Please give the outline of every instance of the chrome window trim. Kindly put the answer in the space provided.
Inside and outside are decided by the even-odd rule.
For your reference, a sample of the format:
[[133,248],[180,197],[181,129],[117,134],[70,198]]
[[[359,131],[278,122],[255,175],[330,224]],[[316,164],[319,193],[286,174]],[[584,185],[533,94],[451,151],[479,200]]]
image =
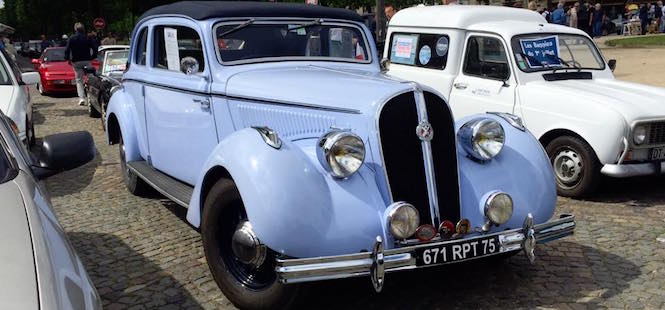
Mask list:
[[219,27],[226,25],[236,24],[240,21],[245,21],[251,18],[255,19],[252,25],[263,24],[272,24],[292,21],[298,23],[305,23],[313,20],[310,18],[278,18],[272,17],[268,18],[248,17],[230,18],[218,20],[213,23],[212,30],[212,40],[216,57],[219,63],[224,66],[229,66],[267,62],[290,61],[314,61],[337,62],[360,64],[369,64],[373,63],[373,55],[369,41],[363,28],[359,26],[359,23],[351,21],[335,19],[323,19],[322,25],[333,25],[351,27],[355,28],[362,34],[365,44],[366,52],[369,58],[364,61],[360,61],[344,58],[323,57],[301,56],[277,57],[266,57],[242,60],[230,61],[223,62],[219,50],[219,46],[215,43],[217,39],[216,34]]

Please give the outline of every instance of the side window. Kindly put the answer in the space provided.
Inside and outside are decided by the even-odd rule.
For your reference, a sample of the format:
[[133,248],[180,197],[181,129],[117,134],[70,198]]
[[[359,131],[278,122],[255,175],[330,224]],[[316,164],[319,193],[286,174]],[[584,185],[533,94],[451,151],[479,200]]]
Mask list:
[[391,37],[389,53],[389,58],[391,62],[395,63],[427,68],[434,69],[445,69],[447,63],[449,43],[449,36],[440,34],[419,34],[393,33]]
[[188,27],[180,26],[159,26],[154,28],[154,35],[153,48],[154,52],[153,59],[153,67],[172,71],[203,72],[205,68],[205,64],[202,46],[202,42],[198,34],[195,30]]
[[503,43],[499,39],[491,37],[485,37],[475,36],[468,39],[465,57],[463,71],[466,75],[476,76],[489,79],[506,80],[510,75],[510,71],[505,49]]
[[137,50],[136,49],[135,59],[135,63],[139,65],[146,65],[146,50],[147,46],[148,28],[144,27],[141,31],[138,37]]

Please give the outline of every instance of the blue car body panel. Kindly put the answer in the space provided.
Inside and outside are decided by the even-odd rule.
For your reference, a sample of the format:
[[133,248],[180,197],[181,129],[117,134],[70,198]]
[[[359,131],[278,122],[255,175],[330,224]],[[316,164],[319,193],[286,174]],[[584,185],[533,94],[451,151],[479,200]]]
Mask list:
[[[270,248],[291,257],[309,257],[370,251],[378,236],[382,237],[388,249],[396,246],[387,228],[386,208],[392,203],[381,155],[377,119],[383,103],[416,87],[432,92],[426,87],[384,76],[380,71],[377,54],[373,52],[370,64],[314,61],[283,61],[224,66],[216,57],[212,29],[217,20],[195,21],[182,17],[164,17],[140,22],[134,35],[134,43],[141,28],[149,27],[149,43],[155,24],[195,25],[202,39],[206,60],[206,70],[196,77],[133,64],[123,78],[124,89],[113,94],[107,113],[116,117],[125,142],[128,161],[154,159],[155,168],[194,187],[186,219],[195,227],[201,226],[201,213],[205,194],[202,189],[210,170],[224,168],[237,185],[249,219],[259,239]],[[501,190],[510,194],[515,202],[515,211],[510,221],[491,231],[520,227],[528,212],[533,215],[536,223],[546,222],[554,213],[556,194],[550,163],[538,141],[529,133],[518,130],[499,117],[487,113],[456,121],[456,130],[473,117],[489,117],[501,122],[506,134],[505,148],[496,158],[484,163],[472,161],[461,147],[457,145],[462,219],[467,217],[475,228],[485,223],[483,208],[485,198],[493,191]],[[363,139],[366,147],[365,161],[359,172],[346,179],[336,179],[326,172],[316,158],[316,140],[332,128],[349,129]],[[209,117],[204,117],[198,107],[167,92],[149,90],[170,87],[210,101]],[[268,126],[278,133],[284,143],[279,150],[268,146],[251,126]],[[145,87],[151,98],[138,102],[144,91],[136,88]],[[361,27],[368,39],[372,35],[363,24],[347,22]],[[153,53],[150,43],[146,55],[150,64]],[[369,39],[369,49],[375,51],[374,41]],[[135,54],[136,44],[132,44],[131,56]],[[161,110],[151,110],[153,104]]]

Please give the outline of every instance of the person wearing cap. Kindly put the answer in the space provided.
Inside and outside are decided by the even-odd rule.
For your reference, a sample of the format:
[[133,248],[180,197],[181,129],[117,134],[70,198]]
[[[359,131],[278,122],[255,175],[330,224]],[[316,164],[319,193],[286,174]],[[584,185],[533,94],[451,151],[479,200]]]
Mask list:
[[89,39],[85,32],[85,29],[82,23],[78,22],[75,25],[75,34],[68,39],[65,52],[65,60],[69,61],[73,66],[75,73],[77,93],[79,97],[79,105],[84,105],[86,101],[83,80],[84,73],[83,68],[91,65],[91,60],[97,57],[97,48],[93,41]]

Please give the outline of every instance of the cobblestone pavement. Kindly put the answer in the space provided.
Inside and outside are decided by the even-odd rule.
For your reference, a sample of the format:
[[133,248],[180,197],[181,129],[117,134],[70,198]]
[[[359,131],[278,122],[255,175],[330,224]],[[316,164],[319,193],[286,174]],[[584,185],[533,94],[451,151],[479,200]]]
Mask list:
[[[566,199],[559,199],[559,212],[571,212],[577,216],[577,230],[573,237],[537,247],[537,261],[532,265],[520,254],[504,261],[470,263],[414,272],[388,274],[386,286],[381,294],[374,293],[369,280],[365,278],[321,283],[313,286],[306,300],[306,308],[388,308],[392,309],[497,308],[532,308],[536,307],[566,309],[605,308],[665,308],[665,178],[643,178],[639,179],[605,181],[602,192],[585,201]],[[86,108],[77,106],[72,98],[41,97],[34,92],[37,137],[60,132],[87,130],[93,134],[98,149],[94,161],[82,167],[53,177],[47,183],[57,215],[82,259],[103,300],[106,309],[183,308],[233,308],[215,284],[205,262],[200,234],[184,220],[185,211],[157,194],[146,198],[132,196],[125,189],[120,176],[117,146],[106,146],[100,120],[88,117]]]

